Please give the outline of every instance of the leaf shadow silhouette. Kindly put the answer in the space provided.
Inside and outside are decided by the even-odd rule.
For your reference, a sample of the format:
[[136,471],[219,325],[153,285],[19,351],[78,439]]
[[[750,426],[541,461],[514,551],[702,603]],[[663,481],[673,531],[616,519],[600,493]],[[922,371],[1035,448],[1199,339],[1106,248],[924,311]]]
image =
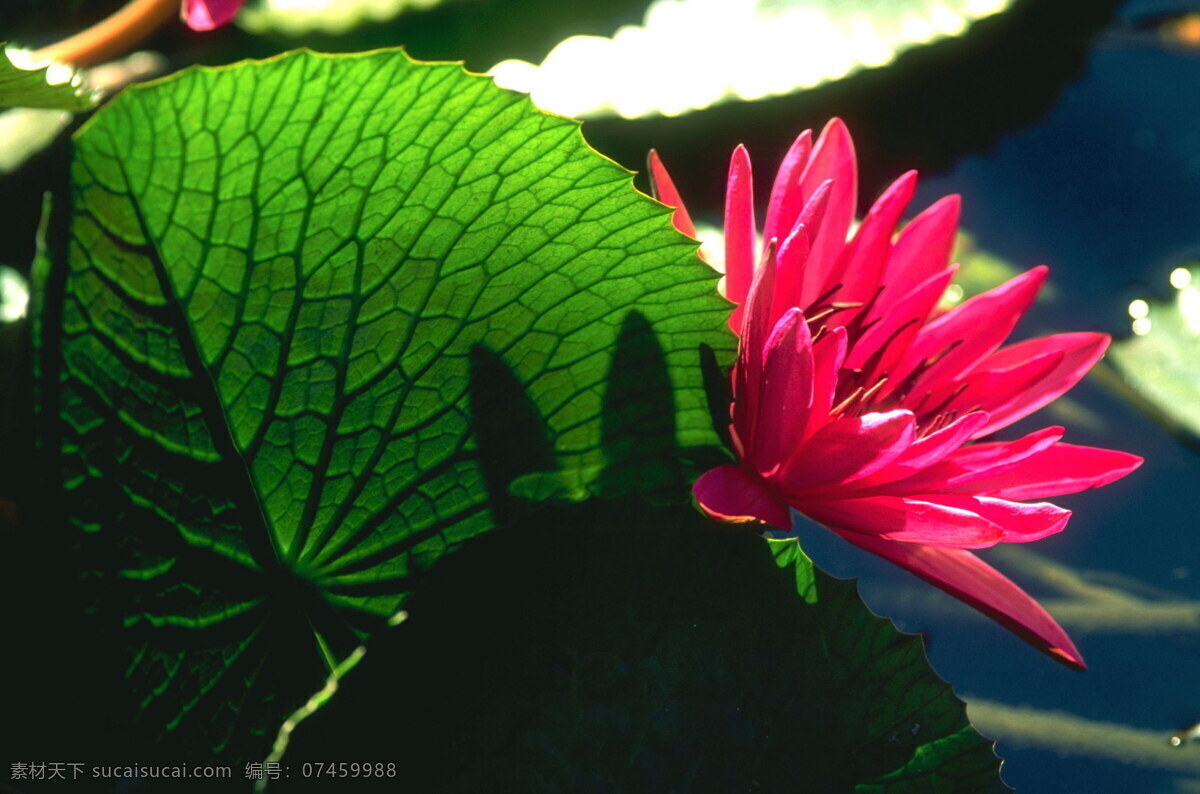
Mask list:
[[[842,792],[881,778],[913,760],[918,747],[934,738],[951,741],[965,723],[961,705],[928,668],[920,642],[866,612],[852,584],[815,573],[808,600],[797,595],[798,568],[777,563],[763,539],[709,523],[687,505],[653,505],[631,498],[549,505],[517,525],[476,538],[441,563],[411,602],[406,624],[378,638],[329,706],[293,734],[290,758],[348,757],[393,759],[406,786],[429,792],[795,791]],[[987,791],[997,763],[988,743],[975,737],[950,757],[951,785],[921,787],[920,775],[911,791]],[[271,791],[322,791],[318,782],[290,780]]]
[[667,499],[684,488],[686,475],[681,464],[681,451],[676,440],[675,403],[666,359],[660,342],[649,322],[640,312],[632,311],[624,319],[618,336],[603,403],[601,421],[601,444],[606,461],[596,487],[597,495],[610,497],[626,493],[642,493],[655,500]]
[[471,433],[477,444],[476,454],[487,489],[490,509],[497,522],[503,524],[512,520],[524,509],[509,491],[510,484],[524,476],[555,470],[554,448],[544,419],[520,382],[499,354],[482,346],[475,346],[471,352],[469,362],[469,385]]
[[[919,742],[955,736],[965,722],[962,705],[926,665],[920,641],[864,609],[853,584],[817,573],[798,550],[790,557],[753,534],[712,524],[677,497],[687,478],[685,454],[677,445],[666,362],[645,317],[630,314],[622,326],[604,404],[601,437],[607,466],[592,476],[590,491],[604,498],[531,504],[514,492],[513,483],[558,475],[545,421],[500,356],[480,348],[472,357],[472,422],[493,512],[506,525],[469,541],[435,567],[410,601],[405,625],[374,639],[364,660],[340,685],[338,696],[293,734],[289,756],[295,760],[331,757],[392,758],[405,785],[428,792],[845,791],[883,777],[914,759]],[[972,734],[964,751],[952,757],[952,783],[983,791],[998,780],[990,745]],[[321,782],[290,779],[270,791],[321,791]],[[674,487],[673,504],[651,502]],[[381,780],[378,790],[394,790],[396,780]]]
[[[633,493],[656,504],[686,501],[689,483],[702,471],[727,461],[727,454],[716,446],[683,447],[678,443],[677,408],[669,364],[655,330],[643,314],[635,310],[627,313],[618,332],[601,407],[600,453],[603,463],[587,465],[561,464],[551,469],[520,474],[508,483],[508,493],[528,503],[555,501],[579,502],[593,497],[618,498]],[[702,346],[697,349],[696,367],[720,370],[712,350]],[[490,453],[480,449],[485,468],[497,466],[486,461]],[[704,373],[706,389],[714,373]],[[718,424],[716,435],[721,440],[722,428]],[[721,388],[714,383],[712,387],[718,395]]]

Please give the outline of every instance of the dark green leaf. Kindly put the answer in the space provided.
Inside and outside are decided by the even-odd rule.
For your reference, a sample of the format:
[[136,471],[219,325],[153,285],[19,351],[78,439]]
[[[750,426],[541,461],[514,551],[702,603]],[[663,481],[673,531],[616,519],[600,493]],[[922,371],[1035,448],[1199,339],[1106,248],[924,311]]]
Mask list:
[[[746,531],[713,524],[686,506],[635,507],[628,501],[597,500],[586,505],[560,506],[473,542],[437,570],[428,586],[413,598],[405,627],[375,645],[361,666],[344,680],[339,698],[295,733],[292,762],[326,753],[395,758],[413,790],[436,792],[516,791],[525,792],[1005,792],[991,744],[967,724],[963,705],[929,667],[921,641],[866,610],[852,582],[832,578],[815,569],[795,542],[768,542]],[[420,681],[419,689],[393,686],[396,681]]]

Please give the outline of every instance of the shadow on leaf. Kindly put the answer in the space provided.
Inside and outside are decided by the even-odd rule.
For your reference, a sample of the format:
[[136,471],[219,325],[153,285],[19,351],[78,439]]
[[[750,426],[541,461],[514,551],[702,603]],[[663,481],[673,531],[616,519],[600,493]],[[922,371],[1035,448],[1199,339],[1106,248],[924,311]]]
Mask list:
[[[920,642],[863,608],[852,584],[817,573],[794,545],[773,545],[750,533],[713,525],[685,505],[655,506],[628,498],[549,506],[518,525],[477,538],[441,563],[411,602],[406,625],[377,639],[360,668],[345,680],[337,698],[293,737],[292,758],[349,757],[394,759],[404,785],[430,792],[793,791],[966,791],[1002,790],[990,744],[966,726],[962,705],[928,667]],[[270,791],[322,790],[315,784],[289,780]]]

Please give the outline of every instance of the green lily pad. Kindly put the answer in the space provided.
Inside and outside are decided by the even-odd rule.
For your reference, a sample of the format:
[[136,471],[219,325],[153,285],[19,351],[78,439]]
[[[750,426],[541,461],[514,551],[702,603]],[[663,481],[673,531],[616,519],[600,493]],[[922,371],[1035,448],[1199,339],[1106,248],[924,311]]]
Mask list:
[[[40,373],[44,448],[58,453],[51,504],[82,532],[86,559],[98,569],[101,617],[121,626],[119,638],[129,646],[127,686],[142,723],[177,757],[223,753],[261,759],[276,729],[365,638],[386,628],[436,560],[510,517],[497,492],[518,475],[564,476],[585,492],[611,494],[680,487],[687,474],[661,450],[715,446],[697,352],[703,343],[729,355],[733,340],[723,325],[728,309],[691,242],[671,228],[668,209],[633,190],[629,173],[587,147],[575,122],[538,112],[526,100],[452,64],[420,64],[396,50],[329,57],[305,51],[217,69],[196,69],[125,91],[77,133],[68,239],[42,286]],[[528,398],[541,434],[536,443],[501,447],[503,467],[480,452],[481,439],[502,438],[524,418],[504,409],[479,420],[480,408],[508,395],[495,382]],[[627,435],[638,443],[623,448],[608,442]]]

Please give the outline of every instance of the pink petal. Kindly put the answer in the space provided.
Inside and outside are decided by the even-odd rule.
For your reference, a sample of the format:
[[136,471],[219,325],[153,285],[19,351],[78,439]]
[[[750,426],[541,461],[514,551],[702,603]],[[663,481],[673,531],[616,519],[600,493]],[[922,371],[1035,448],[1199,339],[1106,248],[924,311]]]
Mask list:
[[691,237],[696,238],[696,230],[682,199],[656,151],[652,149],[648,157],[648,168],[653,196],[662,203],[675,209],[672,218],[674,226],[681,232]]
[[771,332],[770,313],[776,271],[773,242],[769,242],[764,253],[764,262],[757,270],[741,322],[741,336],[733,379],[733,421],[735,434],[740,438],[744,448],[752,448],[759,407],[759,393],[761,388],[764,348]]
[[807,515],[823,524],[843,530],[848,534],[862,534],[898,542],[969,548],[990,548],[1005,537],[1002,528],[975,512],[959,506],[892,496],[877,496],[864,498],[837,500],[807,500],[795,506]]
[[782,240],[786,232],[793,227],[796,219],[807,200],[801,188],[800,177],[812,151],[811,130],[805,130],[794,141],[784,158],[776,174],[764,223],[763,240],[777,239]]
[[802,223],[798,222],[780,247],[778,257],[775,292],[771,312],[773,318],[780,317],[791,308],[802,308],[797,303],[798,291],[802,287],[804,270],[811,251],[812,230]]
[[805,271],[804,286],[800,301],[794,304],[806,309],[822,293],[846,243],[847,234],[857,209],[857,171],[853,143],[843,121],[835,118],[828,123],[820,135],[800,181],[802,195],[810,197],[824,181],[833,180],[828,206],[821,227],[812,244],[812,253]]
[[192,29],[198,31],[207,31],[224,25],[231,21],[244,4],[246,0],[184,0],[181,11],[183,21]]
[[1061,662],[1076,669],[1087,669],[1084,660],[1066,633],[1037,602],[1012,582],[969,551],[961,549],[900,543],[834,528],[835,532],[851,543],[879,556],[925,580],[993,619],[1030,644]]
[[868,476],[889,464],[912,445],[915,436],[913,415],[904,409],[883,413],[869,413],[862,416],[838,419],[820,428],[806,443],[795,449],[775,479],[781,488],[791,494],[803,494],[835,487]]
[[833,185],[832,181],[826,181],[816,189],[798,216],[792,229],[779,249],[777,285],[772,313],[776,318],[791,307],[807,308],[802,302],[803,285],[812,243],[820,229]]
[[[745,302],[754,275],[756,236],[751,165],[747,149],[740,144],[732,155],[727,183],[724,226],[725,250],[726,297],[733,302],[740,304]],[[739,325],[730,323],[735,330]]]
[[1014,465],[1047,449],[1062,437],[1064,429],[1058,426],[1051,426],[1031,433],[1017,440],[986,443],[974,443],[964,447],[950,457],[950,461],[967,471],[995,471],[1000,468]]
[[892,238],[899,220],[915,192],[917,171],[908,171],[887,188],[870,209],[850,242],[842,251],[833,279],[842,282],[844,288],[835,295],[839,302],[865,302],[871,299],[880,285],[888,262]]
[[975,412],[964,415],[937,431],[919,439],[886,467],[867,478],[854,483],[853,489],[856,493],[876,489],[881,485],[902,480],[941,461],[970,440],[979,427],[987,423],[988,415],[984,412]]
[[[846,363],[847,368],[862,369],[867,375],[888,376],[894,366],[905,357],[912,343],[955,275],[957,268],[952,266],[930,277],[894,303],[884,309],[878,320],[867,329],[855,343]],[[893,288],[889,283],[881,297],[885,302],[899,293],[887,294]]]
[[881,490],[891,493],[908,494],[939,492],[963,492],[974,493],[978,491],[977,481],[1005,473],[1049,448],[1062,437],[1063,427],[1050,427],[1035,432],[1015,441],[969,444],[952,453],[942,461],[923,470],[912,477],[882,486]]
[[797,217],[794,226],[801,225],[811,230],[814,234],[823,221],[833,187],[833,180],[826,180],[817,186]]
[[904,295],[919,284],[947,267],[953,251],[961,208],[960,196],[952,195],[939,200],[917,216],[901,231],[892,247],[885,282],[893,294]]
[[892,464],[896,466],[910,467],[917,469],[928,467],[940,461],[962,446],[971,436],[974,429],[987,421],[987,415],[983,412],[974,412],[962,416],[943,428],[920,439]]
[[1102,486],[1121,478],[1138,468],[1144,460],[1138,456],[1114,450],[1066,444],[1059,442],[1022,462],[994,475],[981,477],[970,485],[978,492],[1005,499],[1022,500],[1049,497],[1078,492]]
[[1064,529],[1072,512],[1046,502],[1027,503],[986,496],[945,494],[935,494],[923,498],[944,506],[965,510],[978,515],[1000,528],[1003,532],[1002,542],[1029,542],[1041,539]]
[[753,446],[748,452],[747,462],[762,474],[773,471],[789,453],[803,442],[803,433],[812,401],[813,371],[812,341],[808,325],[801,311],[793,307],[778,321],[765,347],[762,385],[760,392],[757,426],[760,430],[756,434]]
[[693,485],[693,493],[701,510],[714,520],[736,523],[759,521],[784,530],[791,528],[791,519],[786,505],[777,499],[760,479],[748,472],[744,467],[736,465],[722,465],[701,475]]
[[847,333],[844,327],[835,327],[813,343],[813,395],[812,404],[803,437],[806,438],[816,432],[818,428],[828,423],[828,415],[833,406],[839,373],[845,359],[847,347]]
[[905,377],[924,361],[934,361],[920,378],[913,394],[921,394],[928,384],[936,384],[964,373],[995,350],[1011,332],[1018,321],[1030,307],[1049,270],[1043,266],[1029,270],[994,289],[970,299],[925,326],[918,335],[896,377]]
[[1067,333],[1024,341],[998,350],[980,363],[976,370],[994,371],[1013,366],[1017,362],[1043,356],[1046,361],[1057,360],[1057,365],[1034,384],[1009,392],[1010,399],[987,409],[992,416],[992,421],[978,432],[978,436],[987,435],[1025,417],[1056,399],[1075,385],[1104,354],[1111,339],[1107,335],[1095,333]]
[[931,389],[923,399],[923,405],[930,410],[936,409],[940,412],[985,411],[992,417],[987,424],[978,429],[975,437],[982,437],[1000,425],[995,418],[996,412],[1006,411],[1008,406],[1015,401],[1020,401],[1056,370],[1062,363],[1063,353],[1057,352],[1023,361],[1009,368],[986,369],[978,368],[960,381],[947,381]]

